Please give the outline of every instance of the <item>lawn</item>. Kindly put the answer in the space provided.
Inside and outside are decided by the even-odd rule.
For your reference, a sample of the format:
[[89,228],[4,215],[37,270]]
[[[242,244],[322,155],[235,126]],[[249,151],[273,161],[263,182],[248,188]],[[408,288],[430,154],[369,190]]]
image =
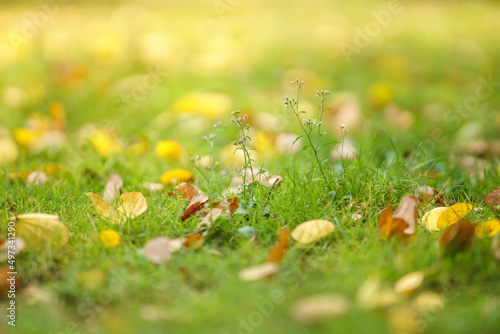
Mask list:
[[[47,334],[108,333],[500,333],[500,217],[498,192],[489,195],[500,183],[500,93],[499,3],[495,1],[228,1],[61,1],[4,1],[0,6],[0,232],[0,333]],[[13,230],[26,246],[14,256],[8,252]],[[16,276],[15,289],[7,279]]]

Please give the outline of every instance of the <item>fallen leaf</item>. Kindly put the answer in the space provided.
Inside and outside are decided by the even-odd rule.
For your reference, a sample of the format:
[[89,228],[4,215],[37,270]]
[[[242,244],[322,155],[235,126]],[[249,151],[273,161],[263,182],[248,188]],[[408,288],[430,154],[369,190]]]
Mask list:
[[400,294],[405,295],[409,295],[416,291],[422,284],[425,276],[424,272],[420,271],[416,271],[407,274],[396,281],[394,287],[394,291]]
[[438,293],[431,291],[425,291],[416,296],[412,303],[412,304],[419,312],[428,313],[437,313],[442,310],[445,306],[445,298]]
[[279,269],[279,265],[274,262],[266,262],[266,263],[246,268],[240,271],[238,277],[243,281],[255,281],[267,277],[271,276],[277,273]]
[[26,180],[27,185],[30,186],[37,186],[45,184],[48,180],[48,178],[44,171],[34,171],[30,172]]
[[406,195],[400,202],[398,206],[392,215],[393,219],[401,219],[406,222],[408,226],[402,233],[409,235],[415,232],[416,223],[418,218],[417,201],[415,195]]
[[194,174],[188,170],[184,169],[176,169],[168,171],[161,175],[160,180],[163,184],[168,185],[172,185],[177,183],[188,182],[192,182],[194,179]]
[[205,216],[198,224],[197,226],[197,230],[199,229],[203,229],[209,228],[212,226],[212,222],[213,222],[219,218],[223,212],[223,210],[222,209],[214,208],[216,209],[211,209]]
[[238,201],[238,197],[231,197],[233,198],[228,198],[214,203],[212,204],[212,208],[220,208],[227,212],[228,213],[233,213],[239,206]]
[[184,182],[176,186],[174,189],[178,191],[181,195],[183,197],[189,200],[191,200],[196,196],[206,195],[201,191],[201,190],[192,184]]
[[146,211],[148,206],[146,199],[142,193],[138,192],[122,193],[119,198],[117,208],[113,210],[112,206],[103,199],[100,195],[90,192],[85,194],[90,197],[95,207],[97,213],[104,218],[109,219],[116,224],[122,224],[126,222],[127,218],[132,219],[136,218]]
[[492,237],[498,233],[500,232],[500,220],[498,219],[493,219],[477,225],[476,227],[476,231],[475,231],[478,238],[483,238]]
[[465,221],[461,221],[448,228],[443,235],[440,240],[440,244],[443,249],[445,255],[453,255],[460,252],[464,251],[470,247],[473,241],[475,233],[476,225]]
[[384,209],[378,219],[378,224],[385,238],[391,238],[392,236],[396,236],[401,239],[401,238],[405,238],[408,236],[403,232],[410,226],[402,219],[394,219],[391,207],[390,206]]
[[203,245],[204,241],[204,237],[200,234],[192,234],[185,238],[184,242],[184,246],[189,249],[189,248],[196,249],[200,248]]
[[471,204],[463,203],[458,203],[451,206],[440,214],[437,223],[437,227],[441,230],[458,222],[464,217],[472,211],[473,207]]
[[176,252],[182,247],[183,241],[180,239],[170,239],[164,236],[160,236],[152,239],[148,241],[144,248],[144,254],[147,259],[151,262],[155,264],[159,264],[167,262],[171,259],[172,253]]
[[292,308],[291,316],[295,320],[305,325],[309,325],[332,319],[333,318],[343,315],[349,311],[350,307],[350,302],[346,297],[339,295],[315,295],[303,298],[295,302]]
[[69,233],[67,227],[58,220],[60,218],[56,215],[52,215],[39,213],[28,213],[9,218],[16,221],[16,228],[17,236],[21,237],[26,242],[26,250],[41,250],[49,245],[52,246],[62,247],[69,241]]
[[[495,212],[500,213],[500,187],[496,187],[491,193],[487,194],[484,198],[484,203]],[[499,174],[500,172],[500,163],[499,165]]]
[[279,263],[284,256],[288,247],[289,241],[289,237],[290,231],[289,227],[285,226],[280,230],[278,242],[271,250],[268,255],[267,261],[272,262]]
[[324,237],[329,234],[335,230],[335,225],[331,222],[327,220],[319,219],[314,220],[310,220],[302,223],[296,226],[292,232],[291,237],[298,242],[299,245],[303,245],[311,243],[319,239]]
[[419,198],[419,202],[425,204],[430,204],[427,202],[430,202],[437,205],[438,206],[442,207],[446,206],[446,200],[444,196],[445,195],[440,195],[440,192],[436,189],[427,185],[425,186],[420,186],[418,191],[417,193]]
[[119,197],[121,189],[123,185],[123,181],[119,174],[117,173],[111,173],[110,178],[107,183],[106,183],[104,192],[103,197],[104,200],[109,203],[112,203]]
[[447,207],[437,207],[427,212],[423,217],[421,223],[427,230],[432,231],[437,231],[441,230],[437,227],[437,222],[441,214],[449,208]]
[[117,247],[120,243],[121,237],[120,239],[120,234],[116,231],[112,229],[106,229],[102,231],[101,230],[99,237],[100,241],[106,246],[112,248]]
[[388,289],[380,290],[380,277],[376,276],[369,276],[365,281],[359,288],[356,297],[358,303],[362,308],[370,310],[374,309],[385,308],[393,305],[397,303],[400,299],[399,295],[395,293],[393,289]]
[[9,240],[1,238],[0,239],[0,262],[3,262],[8,260],[9,251],[14,253],[14,255],[16,255],[22,251],[25,247],[26,245],[25,241],[21,238],[18,237],[13,240]]

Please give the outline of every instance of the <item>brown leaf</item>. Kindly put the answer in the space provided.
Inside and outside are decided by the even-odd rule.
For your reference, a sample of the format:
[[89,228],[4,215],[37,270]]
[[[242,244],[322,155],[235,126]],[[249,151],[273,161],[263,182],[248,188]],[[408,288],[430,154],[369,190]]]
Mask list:
[[494,259],[499,262],[500,262],[500,249],[499,234],[495,235],[492,242],[492,246],[491,246]]
[[445,255],[451,255],[467,250],[471,245],[473,241],[475,234],[476,225],[465,221],[461,221],[449,227],[443,235],[440,240],[440,244],[443,249]]
[[285,254],[289,244],[289,238],[290,230],[288,226],[284,226],[280,231],[278,242],[271,250],[268,255],[267,262],[273,262],[278,263],[281,261]]
[[214,203],[212,204],[212,208],[220,208],[229,213],[233,213],[239,206],[238,201],[238,197],[231,197],[233,198],[228,198]]
[[385,238],[389,238],[393,236],[397,236],[399,238],[404,238],[408,236],[403,232],[410,226],[403,219],[397,218],[399,219],[394,219],[391,207],[389,205],[381,214],[378,220],[378,224]]
[[204,237],[200,234],[192,234],[185,238],[184,242],[184,246],[189,249],[189,248],[196,249],[200,248],[203,245],[204,241]]
[[484,198],[484,203],[495,212],[500,213],[500,187],[496,187],[491,193],[487,194]]
[[[182,197],[187,198],[185,199],[192,200],[195,196],[204,195],[205,195],[200,189],[193,185],[189,183],[182,183],[177,186],[174,189],[178,191]],[[173,196],[169,194],[171,193],[168,194],[171,196]]]
[[182,183],[174,188],[180,192],[182,196],[190,200],[188,207],[185,212],[181,218],[181,220],[185,220],[194,213],[203,208],[203,204],[207,203],[209,200],[208,196],[195,186],[188,183]]
[[[212,222],[216,222],[214,221],[219,218],[223,212],[223,210],[218,208],[215,208],[210,210],[198,224],[197,226],[197,232],[200,232],[203,230],[212,226]],[[199,228],[201,230],[199,231],[198,230]]]
[[418,196],[419,198],[419,202],[423,204],[428,204],[428,202],[434,203],[438,206],[442,207],[443,206],[447,206],[446,203],[446,199],[444,195],[438,195],[441,193],[436,189],[427,185],[425,186],[420,186],[418,191],[417,193],[422,196]]
[[394,220],[395,219],[401,219],[409,225],[402,233],[409,235],[414,233],[418,217],[417,205],[417,201],[415,195],[406,195],[401,201],[392,216]]
[[123,181],[119,174],[117,173],[111,173],[110,177],[108,181],[105,186],[104,194],[103,195],[103,199],[107,202],[111,204],[112,203],[120,196],[120,192],[123,185]]

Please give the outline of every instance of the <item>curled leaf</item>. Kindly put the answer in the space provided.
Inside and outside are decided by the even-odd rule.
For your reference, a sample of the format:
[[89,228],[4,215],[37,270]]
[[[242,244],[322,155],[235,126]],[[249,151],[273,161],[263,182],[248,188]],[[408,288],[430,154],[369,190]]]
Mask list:
[[151,262],[155,264],[159,264],[167,262],[171,259],[171,255],[182,247],[183,241],[180,239],[169,239],[163,236],[159,236],[152,239],[148,241],[144,248],[144,254],[147,259]]
[[197,229],[203,230],[212,226],[212,222],[213,222],[219,218],[223,212],[223,210],[222,209],[214,208],[216,209],[211,209],[197,225]]
[[395,219],[401,219],[406,222],[408,226],[402,233],[409,235],[414,233],[418,216],[417,203],[416,197],[413,195],[406,195],[400,202],[398,206],[392,216],[394,220]]
[[439,231],[439,229],[437,226],[437,222],[441,214],[449,208],[447,207],[437,207],[427,212],[423,217],[421,222],[427,230],[432,231]]
[[331,222],[327,220],[319,219],[314,220],[310,220],[297,225],[291,234],[292,239],[296,240],[299,245],[303,245],[311,243],[319,239],[324,237],[329,234],[335,230],[335,225]]
[[[484,203],[495,212],[500,213],[500,187],[496,187],[491,193],[487,194],[484,198]],[[500,169],[500,165],[499,163],[499,167]]]
[[398,218],[394,220],[391,207],[390,206],[383,210],[378,219],[378,224],[385,238],[391,238],[392,236],[396,236],[399,238],[405,238],[408,236],[403,232],[410,226],[402,219]]
[[127,219],[133,219],[139,216],[146,211],[148,206],[146,199],[142,193],[138,192],[131,192],[129,193],[124,193],[119,197],[117,208],[114,210],[100,195],[93,193],[86,193],[86,195],[90,197],[95,207],[97,213],[104,218],[109,219],[116,224],[121,224],[125,223]]
[[464,217],[472,211],[473,207],[471,204],[465,203],[458,203],[449,207],[444,211],[440,214],[437,222],[437,226],[439,230],[441,230],[458,222]]
[[192,234],[185,238],[184,242],[184,246],[189,249],[189,248],[196,249],[200,248],[203,245],[204,241],[204,237],[200,234]]

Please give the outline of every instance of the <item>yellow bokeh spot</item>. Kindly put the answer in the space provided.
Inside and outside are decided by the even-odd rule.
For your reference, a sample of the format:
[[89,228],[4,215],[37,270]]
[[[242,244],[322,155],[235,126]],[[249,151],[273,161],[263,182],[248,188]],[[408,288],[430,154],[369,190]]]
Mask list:
[[172,110],[179,114],[188,113],[201,115],[211,119],[225,116],[230,111],[231,105],[231,99],[227,94],[219,93],[191,93],[181,97],[175,101],[172,106]]
[[157,144],[155,150],[156,150],[156,154],[160,157],[174,160],[178,160],[180,157],[183,151],[182,146],[176,141],[172,141],[168,140],[166,141],[162,141]]
[[394,100],[394,94],[393,89],[389,83],[385,82],[378,82],[369,87],[368,96],[370,103],[376,107],[383,107],[388,103]]
[[500,232],[500,220],[496,219],[493,219],[477,225],[476,228],[476,234],[479,238],[483,238],[492,237],[498,233]]
[[184,182],[189,182],[194,180],[194,174],[188,170],[184,169],[175,169],[169,171],[165,173],[161,176],[161,181],[162,183],[167,185],[179,183]]
[[112,229],[106,229],[101,232],[99,237],[102,244],[103,243],[105,246],[110,247],[117,247],[120,243],[120,236],[118,232]]
[[36,130],[27,129],[23,128],[18,128],[13,131],[13,137],[20,147],[27,148],[29,148],[35,141],[40,135],[40,132]]
[[120,138],[115,134],[110,132],[106,132],[101,130],[97,130],[90,136],[89,140],[96,150],[101,156],[107,157],[111,155],[118,154],[122,153],[123,149],[123,144]]

